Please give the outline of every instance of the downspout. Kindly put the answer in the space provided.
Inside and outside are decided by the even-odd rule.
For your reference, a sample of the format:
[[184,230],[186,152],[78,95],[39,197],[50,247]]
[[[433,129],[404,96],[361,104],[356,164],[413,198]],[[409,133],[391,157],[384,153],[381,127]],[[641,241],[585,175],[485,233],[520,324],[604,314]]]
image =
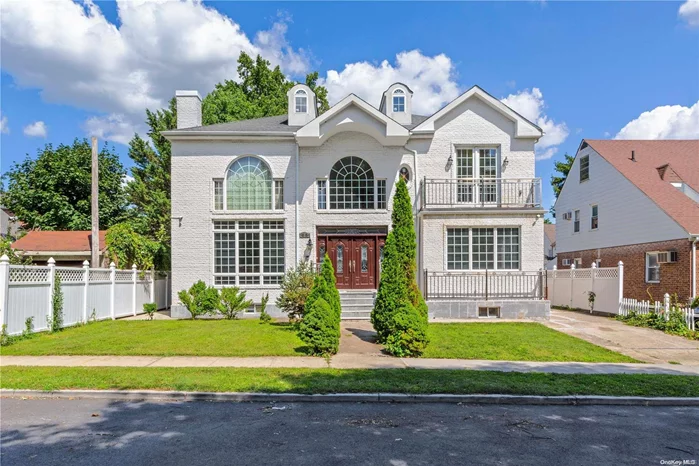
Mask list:
[[299,147],[298,142],[296,142],[295,153],[295,229],[294,227],[295,235],[294,245],[295,249],[295,266],[298,266],[299,262],[299,244],[298,246],[299,238],[299,171]]

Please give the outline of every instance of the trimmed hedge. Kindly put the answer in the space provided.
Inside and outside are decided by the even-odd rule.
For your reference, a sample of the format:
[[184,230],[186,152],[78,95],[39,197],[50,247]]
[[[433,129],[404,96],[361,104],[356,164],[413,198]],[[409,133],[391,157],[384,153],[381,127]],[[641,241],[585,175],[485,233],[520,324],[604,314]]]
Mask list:
[[325,355],[337,353],[339,345],[340,334],[339,321],[336,317],[335,312],[326,300],[321,297],[313,302],[310,308],[307,307],[304,317],[299,326],[299,330],[298,334],[301,340],[309,346],[309,352],[314,355]]
[[385,348],[390,354],[400,357],[416,357],[421,355],[424,351],[428,343],[427,330],[427,322],[423,316],[413,305],[404,300],[397,308],[393,314],[389,323],[390,331],[385,343]]

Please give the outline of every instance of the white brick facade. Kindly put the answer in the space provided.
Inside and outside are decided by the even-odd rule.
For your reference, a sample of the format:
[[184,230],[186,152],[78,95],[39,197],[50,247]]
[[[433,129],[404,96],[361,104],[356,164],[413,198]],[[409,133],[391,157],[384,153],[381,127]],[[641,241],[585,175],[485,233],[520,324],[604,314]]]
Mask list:
[[[177,293],[198,280],[213,284],[213,221],[220,219],[254,220],[285,220],[285,264],[287,268],[295,266],[297,258],[315,260],[317,228],[322,226],[373,227],[388,227],[394,186],[401,166],[409,167],[412,179],[408,186],[416,208],[419,270],[445,271],[445,233],[447,227],[507,226],[520,228],[521,247],[520,270],[539,271],[543,264],[543,211],[498,209],[474,211],[455,211],[439,214],[419,212],[416,191],[422,178],[450,179],[455,177],[454,162],[449,167],[448,160],[458,146],[496,148],[499,178],[534,178],[534,137],[517,137],[516,121],[477,97],[472,97],[455,107],[435,123],[433,133],[405,136],[405,146],[385,145],[385,140],[393,143],[402,136],[396,133],[380,142],[376,136],[384,124],[374,116],[357,118],[358,105],[351,105],[331,117],[335,127],[327,129],[328,122],[321,123],[319,131],[332,131],[332,135],[316,148],[296,141],[293,134],[272,138],[230,134],[211,140],[210,134],[172,139],[172,252],[173,302],[178,302]],[[213,207],[213,180],[225,178],[227,168],[237,157],[250,155],[263,159],[270,168],[274,179],[284,179],[284,209],[254,212],[215,211]],[[359,156],[371,166],[375,179],[385,179],[388,191],[387,210],[343,211],[317,209],[316,180],[328,177],[334,163],[346,156]],[[278,294],[278,286],[247,286],[248,296],[258,303],[263,293],[269,293],[271,305]],[[298,196],[298,232],[295,228]],[[313,245],[308,247],[308,235]],[[345,124],[349,118],[355,123]],[[299,166],[294,165],[298,155]]]

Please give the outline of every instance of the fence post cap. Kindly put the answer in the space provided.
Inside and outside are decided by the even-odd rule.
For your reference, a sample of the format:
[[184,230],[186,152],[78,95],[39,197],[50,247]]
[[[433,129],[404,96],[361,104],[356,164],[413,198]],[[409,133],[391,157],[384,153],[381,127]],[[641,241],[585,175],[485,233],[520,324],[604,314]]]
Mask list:
[[571,265],[571,269],[575,269],[576,267],[575,263],[574,261]]
[[133,271],[137,270],[137,266],[136,264],[132,264],[132,270],[135,270]]
[[9,263],[9,256],[8,258],[7,254],[3,254],[0,258],[0,263]]
[[109,268],[114,269],[116,266],[114,262],[112,262],[109,264]]
[[591,264],[591,268],[597,268],[597,266],[596,262],[594,262]]
[[557,270],[557,265],[554,265],[553,268],[553,270]]
[[620,267],[624,265],[623,262],[624,261],[619,261],[618,263],[618,267],[619,265]]
[[664,296],[666,298],[670,298],[670,297],[669,293],[665,293]]
[[88,267],[88,269],[90,265],[89,261],[85,260],[84,262],[83,260],[83,267]]
[[49,265],[50,266],[54,266],[56,262],[54,258],[52,257],[50,257],[47,262]]

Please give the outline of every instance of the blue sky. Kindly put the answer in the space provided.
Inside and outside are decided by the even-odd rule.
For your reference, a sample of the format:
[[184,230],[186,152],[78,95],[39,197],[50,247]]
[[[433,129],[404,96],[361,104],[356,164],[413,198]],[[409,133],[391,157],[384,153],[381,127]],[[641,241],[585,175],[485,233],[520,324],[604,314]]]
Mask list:
[[476,83],[544,127],[548,134],[538,149],[537,175],[544,179],[546,205],[553,199],[548,183],[554,161],[574,152],[582,138],[699,138],[699,2],[659,2],[325,3],[273,3],[196,2],[156,4],[136,1],[76,4],[65,0],[48,4],[41,2],[3,2],[0,105],[3,128],[0,143],[2,172],[47,143],[57,144],[94,133],[114,146],[127,167],[131,165],[124,144],[135,131],[143,131],[143,110],[161,106],[176,88],[196,88],[203,94],[221,79],[235,78],[235,59],[240,50],[259,53],[279,65],[291,77],[300,78],[307,71],[319,70],[334,101],[353,91],[378,106],[378,95],[391,81],[404,80],[413,88],[421,113],[430,113]]

